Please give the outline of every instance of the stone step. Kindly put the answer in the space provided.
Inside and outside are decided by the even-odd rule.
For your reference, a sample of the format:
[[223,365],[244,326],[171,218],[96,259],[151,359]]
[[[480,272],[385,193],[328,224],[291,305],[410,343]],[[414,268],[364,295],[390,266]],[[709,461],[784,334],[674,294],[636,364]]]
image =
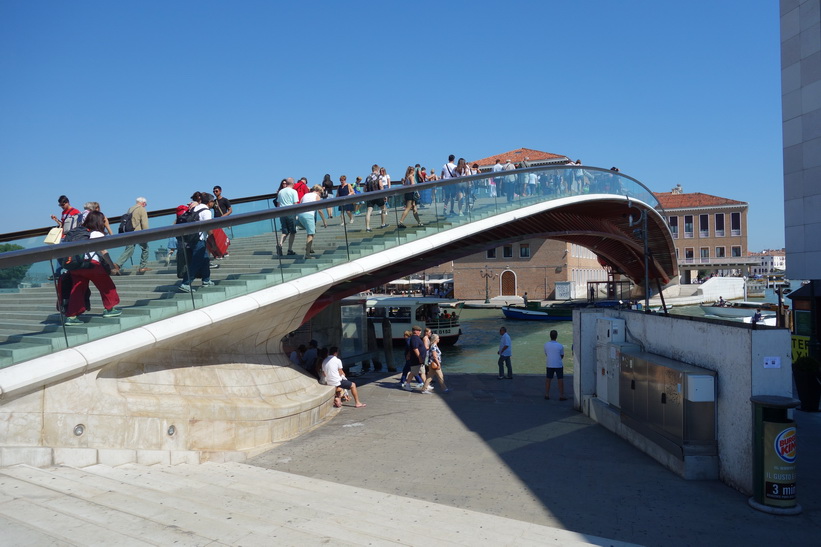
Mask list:
[[261,545],[378,544],[473,545],[482,542],[498,545],[628,545],[620,542],[423,501],[237,463],[210,463],[202,465],[154,466],[148,467],[131,464],[117,468],[95,465],[81,469],[62,467],[39,469],[21,465],[0,469],[0,525],[4,525],[3,542],[8,544],[135,545],[185,545],[224,544]]

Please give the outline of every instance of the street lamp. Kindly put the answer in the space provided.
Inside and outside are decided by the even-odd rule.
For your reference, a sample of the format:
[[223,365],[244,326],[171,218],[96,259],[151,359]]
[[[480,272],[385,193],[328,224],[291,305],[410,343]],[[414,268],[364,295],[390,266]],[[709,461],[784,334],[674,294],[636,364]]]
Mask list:
[[485,303],[488,304],[490,303],[489,294],[489,280],[495,277],[493,271],[488,269],[487,264],[484,269],[485,270],[480,270],[480,276],[484,278],[486,287],[485,288]]

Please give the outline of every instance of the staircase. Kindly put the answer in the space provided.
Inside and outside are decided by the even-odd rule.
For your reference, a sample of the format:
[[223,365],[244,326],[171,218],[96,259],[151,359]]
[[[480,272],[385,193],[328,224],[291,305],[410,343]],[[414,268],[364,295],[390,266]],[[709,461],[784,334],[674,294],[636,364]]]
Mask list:
[[237,463],[208,463],[201,465],[108,467],[104,466],[36,468],[23,465],[0,469],[0,523],[4,544],[9,545],[364,545],[473,545],[484,543],[495,545],[627,545],[620,542],[438,504]]
[[[297,234],[294,248],[296,255],[277,257],[275,251],[277,234],[269,233],[232,240],[227,259],[212,261],[211,278],[217,285],[197,290],[193,295],[179,292],[175,263],[149,261],[150,272],[136,274],[136,267],[126,264],[125,275],[113,277],[121,300],[118,306],[124,313],[118,318],[101,318],[103,309],[98,290],[91,286],[91,311],[82,315],[83,325],[63,327],[60,315],[57,311],[55,286],[50,283],[13,292],[0,293],[0,368],[113,334],[185,312],[303,277],[329,267],[367,256],[393,246],[426,236],[451,227],[453,223],[444,219],[437,220],[430,209],[421,213],[425,227],[410,226],[402,231],[394,225],[367,233],[364,228],[364,215],[358,216],[353,224],[344,229],[339,215],[328,221],[327,229],[318,224],[313,247],[316,253],[312,258],[304,258],[305,236],[302,230]],[[491,211],[476,211],[473,219],[487,216]],[[379,214],[372,216],[373,226],[378,226]],[[112,248],[112,255],[116,259],[121,250]]]

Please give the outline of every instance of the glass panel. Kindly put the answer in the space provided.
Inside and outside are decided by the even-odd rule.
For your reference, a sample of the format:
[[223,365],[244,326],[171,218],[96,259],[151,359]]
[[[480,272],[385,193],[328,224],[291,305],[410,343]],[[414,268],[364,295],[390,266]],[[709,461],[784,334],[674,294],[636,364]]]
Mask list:
[[[231,216],[196,225],[176,225],[176,209],[149,212],[150,230],[107,236],[103,239],[53,246],[42,245],[49,227],[6,235],[2,241],[25,248],[21,251],[0,247],[0,279],[6,279],[5,288],[0,287],[0,366],[6,366],[163,319],[292,280],[470,222],[524,206],[568,196],[599,193],[625,195],[658,207],[657,199],[643,185],[624,175],[593,167],[561,166],[493,173],[431,184],[420,184],[418,201],[410,189],[400,187],[377,196],[360,195],[294,206],[293,214],[286,208],[275,208],[269,196],[232,200],[233,212]],[[101,274],[94,277],[106,292],[106,306],[92,279],[87,307],[85,303],[85,281],[93,276],[78,274],[72,285],[77,295],[69,313],[78,320],[65,323],[67,315],[56,310],[57,293],[54,278],[58,261],[74,253],[98,252],[105,247],[113,260],[123,264],[121,275],[111,276],[112,291]],[[216,249],[195,235],[189,245],[180,244],[182,235],[205,233],[220,236],[224,232],[227,242],[219,236]],[[384,218],[380,207],[371,207],[371,231],[365,230],[369,200],[388,198]],[[283,218],[296,217],[297,233],[283,235]],[[180,291],[188,270],[197,270],[190,284],[192,292]],[[116,300],[122,314],[103,313]],[[503,247],[504,257],[513,258],[513,247]],[[325,218],[327,207],[333,207],[334,219]],[[111,217],[112,229],[116,230],[118,217]],[[282,243],[282,254],[277,254],[277,244]],[[314,231],[310,246],[307,235]]]

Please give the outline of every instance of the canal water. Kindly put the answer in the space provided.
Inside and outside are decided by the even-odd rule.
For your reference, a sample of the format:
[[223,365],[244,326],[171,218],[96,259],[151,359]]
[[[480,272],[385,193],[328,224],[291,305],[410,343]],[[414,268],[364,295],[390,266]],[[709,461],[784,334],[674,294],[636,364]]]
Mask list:
[[[500,339],[499,328],[505,325],[512,340],[512,361],[514,374],[544,374],[545,360],[543,349],[544,345],[549,339],[549,332],[554,329],[558,331],[558,341],[565,346],[564,371],[571,375],[573,371],[573,356],[572,352],[573,338],[572,321],[547,322],[507,320],[500,309],[464,308],[460,314],[462,334],[455,346],[442,346],[444,373],[471,373],[498,374],[497,353]],[[703,317],[704,313],[699,306],[672,307],[670,313],[674,314]],[[767,289],[763,299],[749,299],[751,301],[777,302],[777,296],[772,289]],[[400,370],[404,361],[402,348],[397,348],[394,352],[395,363]],[[785,298],[785,303],[791,302]]]
[[[558,341],[565,346],[565,373],[572,373],[573,368],[572,351],[572,321],[553,322],[523,321],[507,320],[500,309],[466,309],[460,311],[460,318],[462,334],[455,346],[442,346],[444,373],[467,373],[498,374],[499,327],[506,326],[512,342],[512,362],[514,374],[544,374],[545,362],[543,347],[548,340],[550,330],[555,329],[559,332]],[[403,348],[394,348],[394,360],[396,365],[400,371],[404,361]]]

